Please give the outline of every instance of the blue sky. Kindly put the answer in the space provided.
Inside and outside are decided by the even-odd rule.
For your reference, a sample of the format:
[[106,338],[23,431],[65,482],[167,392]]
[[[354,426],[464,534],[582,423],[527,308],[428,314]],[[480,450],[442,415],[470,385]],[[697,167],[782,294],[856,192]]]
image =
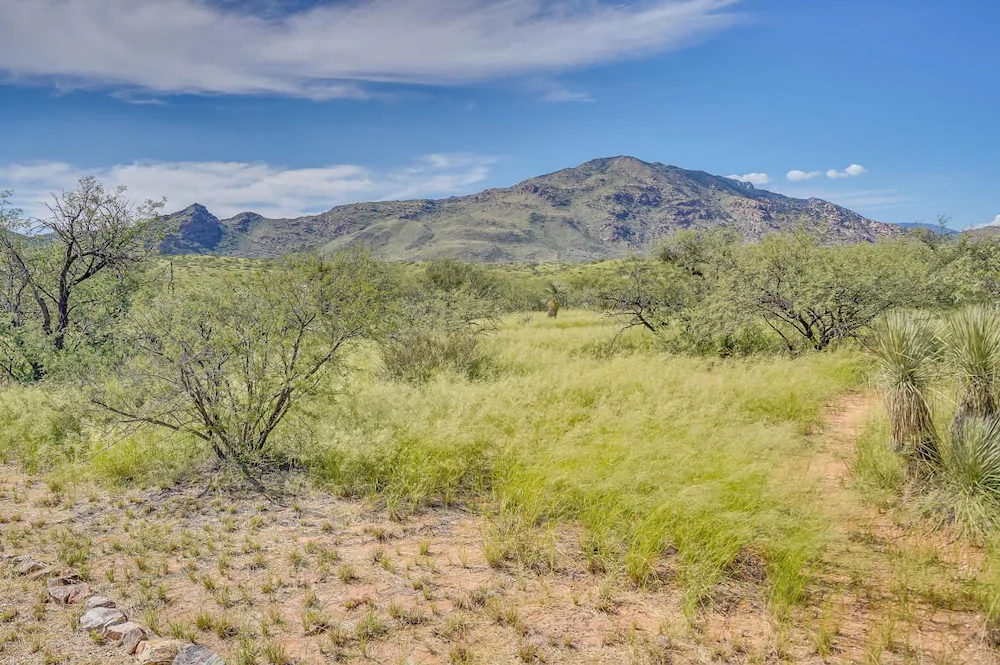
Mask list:
[[819,196],[885,221],[933,221],[943,213],[958,228],[1000,221],[1000,4],[991,0],[618,0],[142,0],[0,0],[0,189],[14,188],[16,201],[32,213],[47,191],[69,186],[84,173],[129,186],[136,197],[168,197],[168,210],[200,201],[222,216],[249,209],[280,216],[316,212],[348,201],[461,194],[514,182],[601,156],[625,155],[754,180],[759,187],[795,196]]

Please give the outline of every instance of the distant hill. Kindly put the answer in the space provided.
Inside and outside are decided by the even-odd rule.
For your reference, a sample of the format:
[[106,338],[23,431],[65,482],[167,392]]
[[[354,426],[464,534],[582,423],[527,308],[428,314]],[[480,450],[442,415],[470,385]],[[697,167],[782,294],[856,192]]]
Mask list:
[[943,227],[939,224],[920,222],[898,222],[893,225],[908,229],[920,229],[932,231],[939,234],[951,236],[959,234],[960,231],[946,227]]
[[1000,226],[994,225],[991,224],[970,229],[963,231],[962,235],[966,237],[979,238],[988,238],[994,240],[1000,238]]
[[369,202],[339,206],[321,214],[290,219],[270,219],[248,212],[222,221],[198,203],[161,219],[165,236],[161,249],[168,254],[203,253],[248,257],[269,257],[306,249],[334,250],[361,243],[387,259],[418,260],[446,257],[483,262],[585,261],[644,251],[661,238],[685,229],[704,230],[729,227],[748,240],[757,240],[769,233],[803,227],[818,232],[832,242],[859,242],[903,233],[898,227],[865,218],[849,210],[820,199],[796,199],[754,188],[751,184],[706,173],[625,157],[595,159],[580,166],[533,178],[507,188],[491,189],[472,195],[435,200]]

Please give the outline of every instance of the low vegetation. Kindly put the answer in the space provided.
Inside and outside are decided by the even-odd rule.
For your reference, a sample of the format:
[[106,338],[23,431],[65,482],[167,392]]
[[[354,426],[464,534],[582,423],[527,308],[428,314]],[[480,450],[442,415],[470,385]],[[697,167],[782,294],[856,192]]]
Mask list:
[[[449,260],[388,265],[361,251],[267,261],[157,257],[145,229],[156,205],[139,206],[89,180],[56,201],[49,235],[19,235],[24,220],[5,207],[0,257],[8,287],[0,344],[5,382],[0,397],[5,482],[0,497],[5,546],[44,550],[132,599],[166,633],[209,642],[236,662],[324,662],[323,658],[397,660],[400,635],[441,662],[479,662],[500,651],[509,662],[573,662],[575,656],[657,663],[676,658],[896,662],[895,654],[928,654],[949,663],[979,659],[999,624],[996,527],[1000,524],[1000,313],[987,304],[1000,293],[995,273],[1000,245],[919,235],[867,245],[831,246],[804,232],[776,235],[747,246],[724,234],[678,234],[649,256],[582,266],[476,266]],[[879,408],[844,430],[847,448],[831,452],[830,408],[870,389]],[[926,617],[943,607],[962,629],[958,651],[908,644]],[[916,539],[887,547],[887,531],[962,543],[960,557]],[[547,630],[544,623],[578,615],[581,604],[594,611],[582,632]],[[862,597],[871,605],[854,630],[842,615]],[[849,467],[848,487],[814,466]],[[730,632],[735,619],[756,626],[738,645]],[[9,620],[26,621],[34,610],[22,602]]]

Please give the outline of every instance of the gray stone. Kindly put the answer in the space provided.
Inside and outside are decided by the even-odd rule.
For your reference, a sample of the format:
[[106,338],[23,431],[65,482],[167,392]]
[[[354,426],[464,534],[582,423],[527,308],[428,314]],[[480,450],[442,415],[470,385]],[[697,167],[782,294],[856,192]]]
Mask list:
[[56,602],[62,604],[80,604],[89,596],[90,588],[88,584],[82,582],[69,584],[52,584],[58,582],[60,578],[49,582],[48,589],[48,595]]
[[115,602],[108,598],[103,596],[90,596],[84,604],[85,611],[100,607],[107,608],[115,608],[117,607]]
[[18,564],[17,572],[23,575],[29,575],[47,568],[45,564],[34,560],[29,557]]
[[58,576],[58,569],[43,565],[41,568],[36,568],[27,574],[28,579],[33,580],[38,580]]
[[217,655],[205,647],[200,645],[189,645],[181,649],[173,661],[173,665],[225,665],[225,662]]
[[173,665],[174,659],[185,644],[177,640],[155,639],[140,642],[136,648],[135,655],[138,662],[143,665]]
[[80,630],[89,631],[102,631],[107,628],[114,625],[124,623],[126,619],[125,615],[117,609],[98,607],[85,612],[79,621],[79,626]]
[[150,634],[143,626],[131,621],[115,624],[107,627],[104,631],[104,636],[117,643],[128,653],[133,655],[140,642],[149,639]]

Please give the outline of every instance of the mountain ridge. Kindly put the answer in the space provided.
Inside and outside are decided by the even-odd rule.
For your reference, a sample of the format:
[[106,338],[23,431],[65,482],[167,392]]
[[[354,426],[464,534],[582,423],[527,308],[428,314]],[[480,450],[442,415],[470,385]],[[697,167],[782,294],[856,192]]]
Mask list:
[[699,231],[727,227],[753,242],[772,232],[804,227],[817,232],[832,242],[870,241],[903,233],[898,227],[864,218],[855,212],[820,199],[795,199],[722,176],[622,156],[590,160],[578,166],[531,178],[505,188],[490,188],[474,194],[437,199],[361,202],[337,206],[321,214],[274,220],[249,211],[222,220],[198,203],[160,219],[164,237],[161,248],[166,254],[207,253],[231,256],[268,257],[309,249],[332,251],[351,245],[363,244],[385,258],[407,260],[450,258],[488,262],[585,261],[644,251],[660,239],[687,228]]

